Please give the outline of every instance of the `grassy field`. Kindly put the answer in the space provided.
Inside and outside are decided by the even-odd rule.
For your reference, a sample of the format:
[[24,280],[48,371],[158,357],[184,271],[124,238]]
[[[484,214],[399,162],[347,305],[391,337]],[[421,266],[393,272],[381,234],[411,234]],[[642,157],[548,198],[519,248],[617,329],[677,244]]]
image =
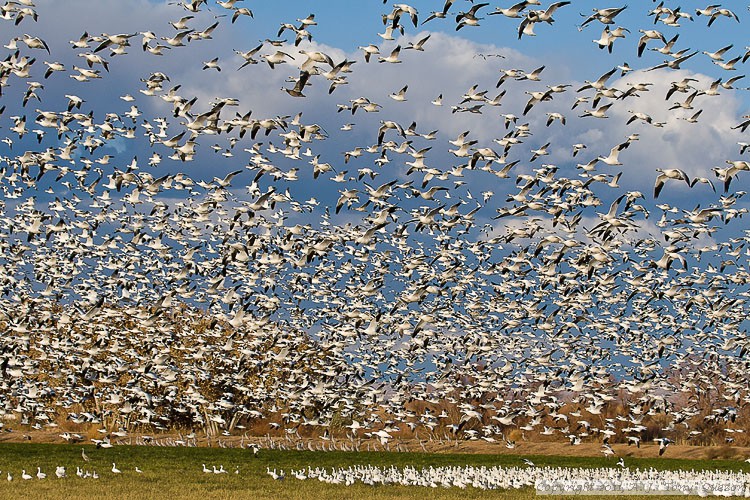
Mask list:
[[[106,498],[138,499],[153,498],[240,499],[298,499],[325,498],[348,499],[414,499],[428,496],[433,499],[508,498],[518,499],[536,497],[532,489],[517,491],[490,491],[390,486],[373,487],[360,484],[352,486],[330,485],[315,481],[299,481],[292,478],[276,482],[266,472],[267,468],[287,470],[314,467],[338,467],[359,464],[406,466],[445,466],[450,465],[523,466],[522,458],[529,458],[538,466],[594,467],[614,466],[615,460],[596,457],[577,457],[403,453],[309,452],[262,450],[256,459],[250,450],[215,448],[174,448],[119,446],[109,449],[97,449],[85,446],[90,462],[83,462],[80,445],[0,444],[0,498],[56,498],[79,499]],[[750,471],[750,464],[734,460],[685,460],[658,458],[628,459],[629,467],[653,467],[661,469],[717,469]],[[75,476],[76,466],[99,474],[99,479],[83,479]],[[223,466],[228,474],[207,474],[202,472],[203,464],[210,468]],[[54,472],[57,465],[66,466],[68,479],[55,479]],[[44,481],[36,478],[37,466],[49,475]],[[34,477],[30,480],[21,480],[22,468]],[[113,461],[123,473],[115,474],[111,471]],[[11,483],[5,479],[8,470],[15,477]],[[144,473],[137,473],[134,467],[139,467]],[[659,498],[654,496],[643,496],[649,499]]]

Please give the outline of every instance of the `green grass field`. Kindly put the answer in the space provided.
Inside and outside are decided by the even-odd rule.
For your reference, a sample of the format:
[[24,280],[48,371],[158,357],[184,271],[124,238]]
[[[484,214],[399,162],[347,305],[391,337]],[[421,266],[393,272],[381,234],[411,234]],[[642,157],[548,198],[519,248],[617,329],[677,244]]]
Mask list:
[[[522,458],[529,458],[538,466],[593,467],[614,466],[615,460],[596,457],[576,457],[460,454],[317,452],[261,450],[256,459],[250,450],[215,448],[173,448],[126,446],[103,449],[84,446],[91,461],[83,462],[80,445],[1,444],[0,452],[0,498],[32,498],[40,500],[50,498],[82,499],[105,498],[139,499],[152,498],[237,499],[298,499],[325,498],[348,499],[413,499],[429,497],[435,499],[506,498],[520,499],[536,497],[533,489],[517,491],[490,491],[392,486],[370,486],[359,484],[353,486],[329,485],[316,480],[301,481],[291,478],[276,482],[266,472],[266,468],[290,470],[311,467],[343,467],[356,464],[386,466],[446,466],[451,465],[522,466]],[[627,460],[630,467],[653,467],[661,469],[714,469],[750,471],[750,464],[734,460],[683,460],[659,458]],[[83,479],[75,476],[76,466],[99,473],[100,479]],[[223,466],[228,474],[207,474],[202,472],[202,463],[209,468]],[[53,476],[57,465],[67,467],[68,479],[58,479]],[[49,475],[44,481],[36,478],[37,466]],[[21,480],[22,468],[34,477],[30,480]],[[116,463],[122,474],[111,473],[112,462]],[[11,483],[5,479],[8,470],[15,477]],[[659,498],[654,496],[627,496],[626,498]],[[136,465],[144,473],[136,473]]]

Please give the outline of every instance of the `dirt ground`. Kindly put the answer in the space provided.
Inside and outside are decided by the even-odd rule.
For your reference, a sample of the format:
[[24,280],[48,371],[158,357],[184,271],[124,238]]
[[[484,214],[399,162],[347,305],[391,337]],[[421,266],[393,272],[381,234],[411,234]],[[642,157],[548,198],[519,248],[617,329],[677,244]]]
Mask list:
[[[448,442],[405,440],[394,439],[387,448],[392,451],[405,451],[441,453],[467,453],[533,455],[582,456],[603,457],[601,442],[585,442],[575,446],[565,442],[541,442],[525,441],[517,442],[515,448],[509,450],[502,441],[493,443],[480,440],[469,440]],[[281,446],[291,449],[299,447],[318,449],[322,446],[326,449],[351,449],[353,444],[350,439],[292,441],[279,437],[269,437],[219,436],[208,439],[204,436],[195,439],[196,446],[236,447],[256,442],[262,447]],[[663,456],[670,458],[702,460],[719,458],[744,460],[750,457],[750,447],[728,446],[694,446],[670,444]],[[46,431],[9,431],[0,432],[0,442],[58,443],[62,444],[70,442],[61,437],[62,432],[57,433]],[[639,448],[633,445],[616,443],[611,445],[617,457],[658,457],[659,446],[654,443],[643,443]],[[174,445],[173,441],[184,437],[177,434],[150,435],[155,439],[150,444],[159,445]],[[114,445],[143,444],[142,436],[135,434],[122,438],[111,437]],[[358,441],[360,451],[379,451],[384,449],[376,440],[362,439]],[[92,444],[90,432],[80,444]]]

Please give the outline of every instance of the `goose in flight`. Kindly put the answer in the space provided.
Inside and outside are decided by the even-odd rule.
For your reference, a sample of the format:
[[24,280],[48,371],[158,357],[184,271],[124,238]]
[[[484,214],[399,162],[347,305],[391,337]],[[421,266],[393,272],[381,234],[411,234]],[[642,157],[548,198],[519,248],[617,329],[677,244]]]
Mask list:
[[314,26],[318,24],[315,20],[315,14],[311,12],[306,18],[302,19],[296,19],[303,27],[310,26]]
[[683,102],[677,102],[667,109],[671,110],[680,108],[689,110],[693,110],[692,102],[697,96],[702,94],[702,91],[695,91],[689,95]]
[[712,62],[716,65],[723,69],[728,71],[732,71],[736,70],[735,66],[744,56],[737,56],[737,57],[730,60],[731,61],[724,62],[721,60],[713,60]]
[[[703,110],[701,109],[699,110],[689,117],[678,117],[678,119],[683,120],[689,123],[698,123],[698,119],[701,114],[702,114]],[[693,183],[694,182],[698,179],[696,178],[697,179],[693,179]]]
[[368,62],[370,61],[370,57],[375,54],[380,54],[379,49],[379,47],[373,44],[371,44],[367,46],[359,46],[358,49],[362,50],[364,54],[365,61]]
[[678,57],[673,50],[673,48],[679,38],[679,34],[677,34],[666,42],[662,47],[656,48],[649,48],[649,50],[661,53],[662,54],[671,56]]
[[608,156],[607,157],[599,156],[597,159],[607,165],[614,166],[622,165],[618,158],[620,152],[628,147],[631,143],[626,141],[612,148]]
[[548,117],[545,125],[548,127],[556,120],[560,121],[561,124],[564,125],[566,124],[566,119],[564,115],[560,113],[554,112],[548,112],[546,113]]
[[65,71],[65,67],[62,63],[56,62],[49,63],[51,62],[44,61],[44,63],[48,68],[44,74],[44,78],[47,79],[51,76],[53,72],[61,71]]
[[218,57],[216,57],[212,59],[203,63],[203,65],[202,69],[204,70],[211,69],[215,69],[219,72],[221,72],[221,69],[218,63]]
[[745,131],[749,126],[750,128],[750,117],[748,118],[734,126],[730,127],[733,131],[738,129],[742,132],[746,132]]
[[[666,68],[676,70],[680,70],[680,64],[697,54],[697,51],[672,59],[667,60],[662,63],[647,69],[646,71],[653,71],[657,69]],[[713,61],[717,64],[724,64],[719,62]]]
[[311,76],[311,72],[302,70],[300,73],[299,78],[293,80],[295,83],[294,87],[290,89],[288,88],[281,88],[286,92],[293,97],[306,97],[303,91],[305,86],[309,85],[308,81]]
[[400,102],[404,102],[407,101],[406,97],[406,93],[408,89],[408,85],[406,85],[403,87],[398,91],[390,94],[389,97],[396,101]]
[[474,4],[469,11],[462,12],[458,13],[455,17],[455,22],[457,23],[456,32],[464,26],[479,26],[478,21],[482,19],[476,16],[478,10],[489,5],[489,3],[484,3]]
[[535,3],[525,0],[523,0],[507,8],[496,7],[494,11],[488,13],[488,15],[496,15],[500,14],[509,18],[520,18],[522,17],[521,13],[530,5]]
[[423,25],[430,21],[434,19],[445,19],[447,16],[447,12],[435,11],[433,11],[421,24]]
[[525,117],[531,109],[537,104],[544,101],[548,101],[552,100],[552,92],[548,90],[546,91],[524,92],[530,96],[522,114]]
[[397,45],[391,52],[389,56],[385,57],[378,57],[378,62],[383,63],[383,62],[390,63],[402,63],[402,61],[398,59],[399,54],[401,49],[401,45]]
[[245,52],[235,49],[234,52],[241,57],[245,62],[237,69],[239,70],[250,64],[257,64],[258,60],[254,59],[255,54],[260,51],[264,44],[262,43],[250,50]]
[[175,29],[179,31],[184,30],[188,28],[188,22],[196,16],[189,15],[183,17],[176,21],[171,21],[167,24],[169,24]]
[[679,169],[658,169],[657,167],[656,171],[661,172],[656,178],[654,189],[654,198],[657,198],[662,190],[666,181],[669,180],[684,180],[690,188],[690,180],[687,174],[683,171]]
[[68,41],[72,48],[79,49],[84,49],[89,48],[89,40],[90,40],[88,32],[84,31],[84,33],[76,40]]
[[272,70],[276,67],[274,66],[278,64],[288,63],[287,58],[293,61],[293,57],[287,53],[280,50],[278,50],[272,54],[267,54],[260,56],[264,58]]
[[540,75],[545,68],[544,64],[543,66],[537,68],[530,73],[526,73],[520,72],[520,75],[516,79],[520,81],[524,80],[535,81],[540,81]]
[[553,3],[548,6],[546,10],[535,10],[531,11],[527,14],[527,18],[534,22],[545,22],[551,24],[555,21],[552,17],[556,10],[562,7],[570,4],[572,2],[565,0],[567,1],[560,1]]
[[605,73],[599,77],[596,81],[592,82],[584,80],[585,85],[584,85],[577,90],[577,92],[581,92],[587,89],[592,89],[601,90],[605,88],[607,82],[612,75],[616,72],[618,68],[613,68],[613,69]]
[[707,24],[709,27],[713,24],[716,19],[720,17],[725,17],[732,18],[739,23],[739,17],[732,11],[728,9],[719,7],[714,10],[710,15],[709,20]]
[[605,25],[614,24],[614,18],[627,8],[627,5],[622,7],[598,9],[593,7],[593,13],[587,17],[582,14],[581,15],[587,18],[578,26],[579,32],[590,23],[596,20]]
[[231,22],[233,25],[237,19],[241,16],[247,16],[251,18],[255,17],[254,16],[253,13],[250,9],[246,7],[243,7],[237,8],[235,6],[234,11],[232,15]]
[[419,51],[424,51],[424,44],[430,39],[431,35],[432,34],[428,34],[428,35],[419,40],[415,43],[413,42],[409,42],[404,48],[404,50],[411,49]]
[[637,52],[638,57],[641,57],[646,47],[647,42],[650,40],[661,40],[666,46],[667,41],[662,33],[656,30],[645,30],[639,29],[639,32],[643,34],[638,41]]
[[614,45],[614,41],[618,38],[625,38],[624,32],[630,32],[625,28],[619,27],[614,30],[610,30],[609,26],[605,26],[601,34],[599,39],[592,40],[601,50],[606,48],[609,53],[612,53]]
[[725,192],[727,192],[732,179],[741,171],[750,171],[750,163],[742,160],[725,160],[729,167],[725,168],[714,167],[713,170],[715,174],[724,184]]
[[112,35],[104,34],[102,35],[104,39],[100,44],[94,51],[94,54],[114,45],[122,47],[129,45],[130,38],[135,37],[138,33],[129,34],[127,33],[123,33],[119,34]]
[[519,25],[518,30],[518,39],[520,40],[523,35],[531,36],[535,36],[534,29],[535,25],[541,22],[545,22],[551,25],[555,20],[551,17],[557,9],[563,6],[570,4],[570,1],[561,1],[550,4],[546,10],[531,10],[526,13],[526,15]]
[[674,442],[674,441],[668,438],[654,438],[654,442],[658,443],[659,445],[659,456],[662,456],[666,450],[669,444],[675,443]]
[[723,61],[723,55],[734,46],[734,44],[730,44],[714,52],[702,51],[702,53],[708,56],[714,61]]
[[22,38],[17,39],[27,45],[28,48],[33,49],[45,49],[50,55],[50,49],[46,42],[42,39],[38,37],[32,36],[28,34],[24,34]]
[[606,114],[607,110],[614,104],[612,103],[608,103],[597,108],[590,110],[584,110],[582,114],[578,117],[583,117],[590,116],[596,118],[610,118]]

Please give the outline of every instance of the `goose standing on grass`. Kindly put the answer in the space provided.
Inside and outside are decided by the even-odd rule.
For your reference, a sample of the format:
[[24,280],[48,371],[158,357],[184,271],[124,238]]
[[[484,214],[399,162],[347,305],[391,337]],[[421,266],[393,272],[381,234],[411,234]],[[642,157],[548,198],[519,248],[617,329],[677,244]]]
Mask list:
[[274,480],[282,480],[285,478],[285,474],[283,470],[279,473],[278,474],[276,469],[271,470],[270,467],[267,467],[267,474],[271,476]]
[[116,474],[120,474],[121,472],[116,466],[116,465],[113,461],[112,466],[112,470],[111,468],[112,473]]

